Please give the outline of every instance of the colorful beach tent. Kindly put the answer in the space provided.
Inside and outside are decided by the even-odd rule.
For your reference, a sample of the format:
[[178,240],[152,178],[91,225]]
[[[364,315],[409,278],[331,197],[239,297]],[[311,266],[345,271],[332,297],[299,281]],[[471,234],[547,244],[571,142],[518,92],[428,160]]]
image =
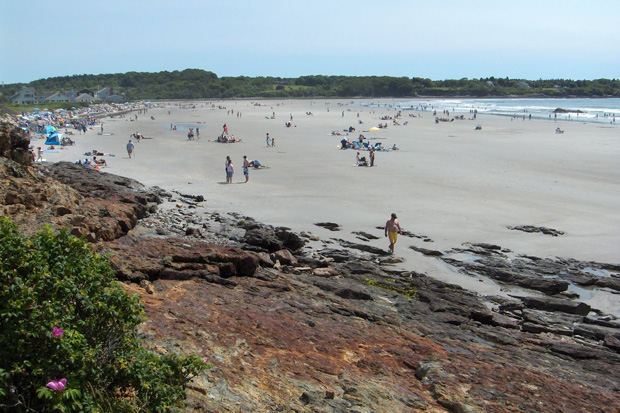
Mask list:
[[57,130],[54,126],[48,125],[47,124],[41,132],[42,133],[46,134],[50,134],[54,132],[57,132]]
[[49,134],[45,143],[47,145],[60,145],[60,137],[58,133],[59,132],[53,132]]

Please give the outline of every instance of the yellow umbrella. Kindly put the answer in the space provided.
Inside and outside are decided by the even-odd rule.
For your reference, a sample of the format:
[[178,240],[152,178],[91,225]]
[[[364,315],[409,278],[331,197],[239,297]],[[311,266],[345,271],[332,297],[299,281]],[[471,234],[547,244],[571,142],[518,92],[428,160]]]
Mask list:
[[376,127],[372,127],[368,130],[373,131],[377,131],[381,129],[377,127]]

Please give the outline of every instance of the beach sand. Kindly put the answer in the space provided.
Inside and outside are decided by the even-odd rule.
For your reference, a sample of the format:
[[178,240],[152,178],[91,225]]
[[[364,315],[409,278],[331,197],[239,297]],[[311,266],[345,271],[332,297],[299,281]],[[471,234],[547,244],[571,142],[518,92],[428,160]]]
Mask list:
[[[161,102],[133,122],[127,118],[105,118],[103,137],[98,125],[84,135],[74,135],[77,145],[46,155],[47,161],[75,161],[92,149],[117,155],[105,157],[109,166],[103,171],[133,178],[145,184],[188,194],[205,195],[207,211],[238,212],[274,226],[286,226],[297,232],[307,231],[321,238],[318,247],[334,238],[360,242],[352,232],[362,231],[381,237],[368,243],[387,251],[388,243],[381,229],[392,212],[397,213],[402,227],[422,238],[399,237],[395,253],[406,261],[397,268],[416,271],[485,294],[504,294],[489,278],[463,276],[437,258],[426,257],[409,246],[446,251],[468,242],[494,244],[511,250],[515,256],[560,257],[611,263],[620,263],[620,129],[614,125],[528,120],[479,115],[476,120],[460,120],[436,124],[431,111],[403,111],[399,126],[380,120],[381,116],[394,116],[399,109],[362,107],[350,100],[235,100],[208,102]],[[348,135],[354,142],[360,133],[389,148],[395,143],[401,150],[376,153],[376,167],[355,167],[356,150],[339,150],[341,136],[331,136],[332,130],[342,132],[352,126],[357,130]],[[595,291],[581,298],[595,308],[619,312],[617,295]],[[508,229],[519,224],[551,228],[566,233],[557,237]],[[259,160],[270,168],[250,171],[250,180],[246,185],[242,171],[243,155]],[[135,144],[135,158],[129,159],[124,148],[131,134],[137,131],[149,138]],[[244,142],[227,144],[213,142],[226,122],[230,133]],[[234,184],[225,184],[224,160],[230,154],[235,168]],[[335,222],[342,228],[338,233],[313,225],[320,222]],[[187,140],[188,127],[200,127],[200,139]],[[372,132],[362,132],[382,122],[390,127]],[[275,147],[266,147],[265,133],[275,138]],[[565,134],[554,134],[557,126],[565,130]],[[293,128],[284,127],[291,115]],[[177,131],[170,131],[170,124],[177,125]]]

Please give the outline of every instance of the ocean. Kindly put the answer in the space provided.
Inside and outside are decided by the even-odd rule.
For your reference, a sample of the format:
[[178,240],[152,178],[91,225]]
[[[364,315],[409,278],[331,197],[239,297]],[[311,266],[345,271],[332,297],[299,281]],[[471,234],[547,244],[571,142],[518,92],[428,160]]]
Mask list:
[[[597,123],[616,124],[616,118],[620,118],[620,98],[573,98],[557,99],[535,98],[495,98],[473,99],[448,98],[446,99],[419,99],[406,101],[382,102],[361,102],[360,106],[375,107],[391,107],[401,110],[426,111],[437,111],[438,116],[442,117],[445,110],[449,111],[450,115],[471,117],[475,111],[480,114],[487,114],[501,116],[522,118],[524,116],[534,119],[543,119],[568,122],[575,121]],[[555,113],[556,108],[568,111],[567,113]]]

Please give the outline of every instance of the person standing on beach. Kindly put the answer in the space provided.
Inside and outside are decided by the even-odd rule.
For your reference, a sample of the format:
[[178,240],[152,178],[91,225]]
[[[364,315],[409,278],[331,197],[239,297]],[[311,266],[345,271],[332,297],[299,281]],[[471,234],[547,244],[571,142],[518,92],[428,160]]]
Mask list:
[[266,135],[266,141],[267,147],[270,147],[271,145],[271,140],[268,132]]
[[126,146],[127,151],[130,159],[131,157],[132,159],[132,155],[134,150],[134,145],[130,139]]
[[386,222],[385,227],[385,236],[389,238],[390,243],[389,248],[392,254],[394,254],[394,250],[395,244],[397,240],[398,234],[403,234],[399,223],[397,219],[397,215],[393,212],[390,219]]
[[371,146],[369,155],[370,163],[370,167],[374,167],[375,153],[374,147]]
[[250,164],[248,160],[247,161],[247,156],[243,156],[243,173],[245,177],[245,182],[247,183],[249,180],[249,168]]
[[226,183],[228,184],[232,183],[232,179],[234,172],[234,167],[231,159],[229,155],[228,157],[227,155],[225,164],[226,178]]

